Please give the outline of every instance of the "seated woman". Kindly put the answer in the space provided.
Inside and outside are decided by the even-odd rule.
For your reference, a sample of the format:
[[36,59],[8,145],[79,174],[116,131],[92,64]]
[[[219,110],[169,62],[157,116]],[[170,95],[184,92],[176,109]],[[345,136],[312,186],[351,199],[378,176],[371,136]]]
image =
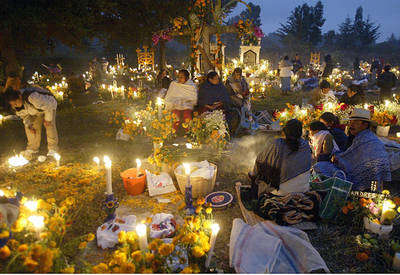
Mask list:
[[177,116],[178,122],[174,125],[174,129],[177,130],[180,124],[184,121],[191,120],[194,106],[197,104],[197,89],[193,81],[189,77],[189,73],[186,69],[181,69],[178,74],[178,81],[171,82],[165,98],[165,103],[166,109],[171,111]]
[[220,81],[218,74],[214,71],[207,74],[206,81],[199,87],[198,98],[198,104],[200,113],[208,111],[212,111],[217,109],[221,109],[225,111],[229,109],[231,102],[228,91],[224,85]]
[[328,129],[330,133],[333,137],[340,150],[341,151],[345,151],[348,147],[349,143],[348,138],[343,129],[344,127],[341,126],[338,117],[334,115],[335,114],[329,112],[325,112],[320,116],[319,121],[323,123]]
[[252,183],[252,196],[257,198],[265,192],[271,192],[277,195],[285,195],[294,192],[307,192],[309,189],[309,179],[311,164],[311,150],[307,142],[301,138],[302,134],[302,123],[296,119],[292,119],[284,126],[283,131],[284,137],[276,139],[269,144],[264,151],[259,154],[257,158],[252,172],[248,173]]
[[228,78],[225,84],[227,88],[231,98],[232,102],[235,106],[240,108],[243,104],[245,99],[249,94],[249,88],[248,84],[246,80],[242,75],[242,69],[240,68],[235,68],[232,75],[228,77]]
[[332,154],[339,151],[339,149],[333,137],[328,130],[328,129],[321,121],[315,121],[310,124],[310,130],[311,138],[310,142],[313,153],[313,159],[317,162],[326,161],[330,161]]
[[366,103],[365,102],[365,96],[362,87],[358,85],[352,84],[351,84],[348,88],[347,92],[343,97],[341,101],[342,102],[348,105],[353,105],[351,106],[362,104]]
[[312,104],[315,106],[319,104],[329,102],[333,102],[337,101],[337,100],[332,90],[331,91],[330,83],[326,80],[322,80],[319,85],[319,89],[315,89],[312,95]]

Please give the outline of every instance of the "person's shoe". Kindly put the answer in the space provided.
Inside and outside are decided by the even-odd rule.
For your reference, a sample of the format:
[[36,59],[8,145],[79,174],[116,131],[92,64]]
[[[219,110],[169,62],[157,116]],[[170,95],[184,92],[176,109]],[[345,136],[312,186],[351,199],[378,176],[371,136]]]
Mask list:
[[22,151],[20,154],[25,158],[28,160],[31,160],[32,159],[34,155],[38,153],[38,151],[34,151],[34,150],[27,149],[27,150]]
[[57,155],[57,151],[53,150],[49,150],[47,154],[48,157],[54,157],[55,155],[56,153]]

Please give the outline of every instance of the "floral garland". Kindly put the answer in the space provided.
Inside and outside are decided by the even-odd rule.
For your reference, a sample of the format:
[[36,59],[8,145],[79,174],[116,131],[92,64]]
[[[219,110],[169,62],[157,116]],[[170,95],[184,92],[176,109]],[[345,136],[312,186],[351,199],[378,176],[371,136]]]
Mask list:
[[253,25],[252,21],[248,19],[244,20],[240,19],[235,25],[236,28],[238,33],[238,37],[242,40],[243,45],[258,45],[258,42],[264,35],[261,29],[257,26]]

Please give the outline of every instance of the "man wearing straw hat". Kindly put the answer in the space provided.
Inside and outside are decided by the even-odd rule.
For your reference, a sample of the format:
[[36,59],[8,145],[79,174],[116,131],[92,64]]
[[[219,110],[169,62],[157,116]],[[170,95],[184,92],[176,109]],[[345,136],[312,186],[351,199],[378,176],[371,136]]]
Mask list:
[[345,152],[339,153],[333,156],[332,160],[336,167],[344,171],[348,180],[353,182],[353,190],[365,190],[369,189],[371,185],[371,181],[386,182],[391,182],[390,163],[389,158],[383,143],[378,138],[370,129],[371,123],[371,115],[369,110],[355,108],[350,116],[349,121],[349,131],[354,137],[352,144]]

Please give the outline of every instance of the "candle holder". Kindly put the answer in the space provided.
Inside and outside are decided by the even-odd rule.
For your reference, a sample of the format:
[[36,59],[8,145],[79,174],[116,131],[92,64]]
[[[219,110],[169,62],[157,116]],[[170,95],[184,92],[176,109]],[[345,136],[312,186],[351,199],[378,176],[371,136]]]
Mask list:
[[194,215],[195,211],[195,209],[193,205],[192,190],[192,185],[185,187],[185,203],[186,205],[185,210],[187,215]]
[[114,199],[114,194],[106,194],[106,198],[103,204],[103,207],[107,215],[104,222],[108,222],[114,219],[115,219],[116,215],[115,212],[118,207],[119,207],[119,203],[117,199],[115,197]]

